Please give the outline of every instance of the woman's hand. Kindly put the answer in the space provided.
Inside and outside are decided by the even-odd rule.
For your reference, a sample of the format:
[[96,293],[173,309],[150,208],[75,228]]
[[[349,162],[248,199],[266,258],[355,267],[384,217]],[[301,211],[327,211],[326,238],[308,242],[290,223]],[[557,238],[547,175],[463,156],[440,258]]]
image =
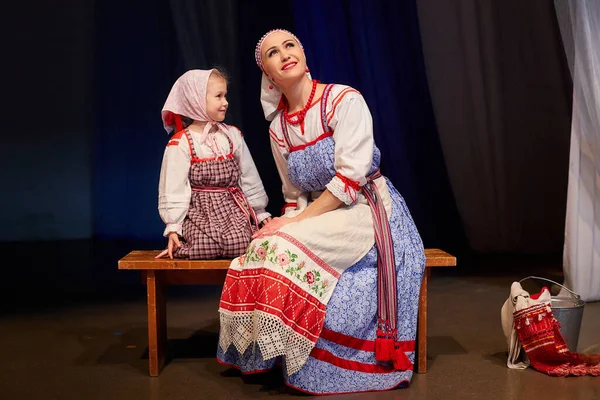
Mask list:
[[268,223],[272,221],[272,217],[268,217],[266,218],[259,224],[263,227],[268,224]]
[[168,254],[170,259],[173,259],[173,251],[182,246],[177,233],[175,232],[170,232],[168,235],[168,247],[158,255],[154,258],[160,258]]
[[268,221],[263,222],[263,227],[252,236],[253,239],[260,237],[267,236],[271,235],[278,231],[284,226],[295,221],[294,219],[285,217],[277,217],[271,219],[270,217]]

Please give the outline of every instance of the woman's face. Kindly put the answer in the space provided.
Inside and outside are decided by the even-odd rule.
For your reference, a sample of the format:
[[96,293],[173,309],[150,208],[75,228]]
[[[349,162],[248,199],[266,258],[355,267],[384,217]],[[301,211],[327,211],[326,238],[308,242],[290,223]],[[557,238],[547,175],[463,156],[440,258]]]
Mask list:
[[306,71],[306,59],[303,50],[295,39],[287,33],[278,31],[271,34],[263,41],[261,49],[261,54],[264,71],[273,82],[278,85],[285,85],[286,82],[297,80],[303,77]]

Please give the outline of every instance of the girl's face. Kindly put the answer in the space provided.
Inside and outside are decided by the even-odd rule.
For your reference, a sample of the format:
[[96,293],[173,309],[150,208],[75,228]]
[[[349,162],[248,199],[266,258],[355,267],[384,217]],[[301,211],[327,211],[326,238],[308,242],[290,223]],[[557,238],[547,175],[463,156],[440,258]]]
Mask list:
[[222,77],[211,75],[208,82],[206,96],[206,109],[208,117],[217,122],[222,122],[225,118],[228,106],[227,95],[227,82]]

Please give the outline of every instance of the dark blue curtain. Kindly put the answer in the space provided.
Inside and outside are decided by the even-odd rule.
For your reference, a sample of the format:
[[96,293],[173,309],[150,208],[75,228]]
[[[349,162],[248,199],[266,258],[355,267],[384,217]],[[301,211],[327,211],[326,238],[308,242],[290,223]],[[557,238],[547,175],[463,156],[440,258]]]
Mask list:
[[177,46],[168,2],[164,0],[125,1],[107,0],[96,3],[95,38],[96,55],[94,75],[95,79],[93,161],[93,216],[95,236],[101,238],[125,238],[136,239],[159,238],[162,233],[162,224],[157,211],[157,195],[158,181],[163,151],[168,138],[162,127],[160,111],[172,84],[180,71],[181,58]]
[[294,17],[297,35],[304,45],[310,70],[314,78],[326,83],[338,83],[351,85],[362,93],[368,104],[374,120],[375,139],[383,155],[382,171],[388,176],[405,198],[427,247],[438,246],[455,249],[464,245],[464,236],[448,180],[429,94],[420,40],[418,19],[415,1],[349,0],[294,0]]
[[[160,111],[173,83],[186,70],[196,68],[204,69],[218,65],[231,72],[229,87],[234,94],[226,122],[241,127],[270,199],[269,211],[278,213],[282,205],[281,185],[270,150],[268,124],[264,119],[259,100],[260,86],[260,71],[254,61],[254,48],[258,39],[275,24],[294,30],[290,1],[266,0],[259,2],[243,1],[225,4],[220,0],[204,0],[200,2],[160,0],[122,2],[115,0],[96,2],[95,36],[93,172],[93,229],[95,237],[105,239],[161,240],[164,227],[157,210],[158,181],[163,153],[168,137],[162,127]],[[231,33],[226,40],[218,36],[219,26]]]

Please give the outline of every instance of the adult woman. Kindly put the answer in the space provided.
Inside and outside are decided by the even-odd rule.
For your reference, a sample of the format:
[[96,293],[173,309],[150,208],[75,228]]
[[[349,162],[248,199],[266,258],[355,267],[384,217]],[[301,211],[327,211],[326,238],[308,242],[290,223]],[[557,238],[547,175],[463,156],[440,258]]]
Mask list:
[[281,179],[286,205],[284,215],[271,221],[258,232],[246,253],[232,262],[224,287],[220,305],[221,331],[219,341],[218,360],[248,373],[270,369],[281,359],[287,384],[308,393],[325,394],[390,389],[408,383],[412,377],[418,296],[425,261],[421,239],[403,200],[391,183],[379,173],[380,152],[374,144],[370,112],[362,96],[353,88],[342,85],[323,85],[310,78],[302,45],[294,35],[284,30],[274,30],[264,35],[256,47],[256,59],[263,72],[261,99],[266,118],[272,122],[270,128],[271,146]]

